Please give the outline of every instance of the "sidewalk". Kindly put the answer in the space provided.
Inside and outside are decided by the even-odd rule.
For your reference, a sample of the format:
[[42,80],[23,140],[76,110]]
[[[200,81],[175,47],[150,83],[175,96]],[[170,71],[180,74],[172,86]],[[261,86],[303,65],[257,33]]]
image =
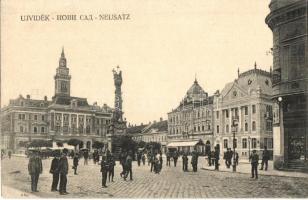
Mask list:
[[4,198],[38,198],[38,197],[31,193],[24,192],[7,186],[3,185],[1,187],[1,196]]
[[[283,171],[275,170],[273,167],[273,161],[269,161],[268,171],[260,170],[258,170],[259,175],[276,176],[291,177],[308,178],[308,173],[296,172]],[[236,173],[251,174],[251,166],[249,162],[245,160],[241,160],[236,168]],[[232,170],[232,166],[228,169],[225,164],[224,160],[220,160],[219,172],[220,171],[225,172],[229,172],[233,173]],[[205,170],[209,170],[214,171],[216,167],[212,166],[208,166],[208,163],[203,163],[201,169]],[[260,169],[261,165],[259,163],[258,169]]]

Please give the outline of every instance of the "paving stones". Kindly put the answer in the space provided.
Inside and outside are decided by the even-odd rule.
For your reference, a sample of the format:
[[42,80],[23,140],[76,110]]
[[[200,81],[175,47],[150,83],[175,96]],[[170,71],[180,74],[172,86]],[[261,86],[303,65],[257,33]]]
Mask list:
[[[100,166],[89,162],[89,165],[84,166],[82,160],[78,170],[78,175],[73,175],[73,170],[69,170],[67,191],[71,194],[60,196],[58,192],[51,192],[50,190],[52,175],[48,173],[49,171],[51,159],[43,160],[43,174],[40,176],[38,188],[40,192],[33,194],[40,197],[63,198],[161,198],[211,198],[218,197],[222,198],[233,197],[242,197],[240,198],[251,197],[265,198],[272,197],[308,197],[308,178],[300,178],[273,176],[260,176],[258,180],[251,179],[249,174],[231,173],[227,173],[205,170],[198,170],[198,172],[183,172],[180,161],[177,167],[172,167],[163,166],[162,172],[158,174],[151,173],[148,165],[138,167],[134,161],[133,166],[133,181],[124,181],[119,175],[122,169],[118,162],[115,168],[115,173],[114,182],[107,182],[108,188],[101,188],[101,179]],[[2,184],[16,189],[25,193],[30,192],[30,177],[27,172],[28,159],[20,157],[14,157],[10,160],[7,159],[2,161]],[[69,164],[72,165],[72,160],[69,158]],[[11,173],[15,171],[20,171],[20,173]],[[200,167],[204,163],[200,163]]]

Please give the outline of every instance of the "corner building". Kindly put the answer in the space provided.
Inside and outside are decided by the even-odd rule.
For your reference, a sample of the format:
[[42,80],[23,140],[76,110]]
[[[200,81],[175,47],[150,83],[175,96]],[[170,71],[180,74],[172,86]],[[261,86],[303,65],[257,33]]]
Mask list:
[[10,100],[9,105],[5,107],[1,110],[1,146],[5,149],[17,150],[24,149],[25,145],[32,140],[40,139],[58,141],[67,141],[73,138],[83,141],[79,147],[91,149],[94,141],[99,141],[107,144],[107,139],[106,137],[108,128],[111,121],[113,110],[105,104],[101,107],[96,104],[89,105],[86,98],[76,97],[71,96],[70,92],[71,86],[70,82],[71,78],[63,49],[59,61],[59,65],[54,76],[55,84],[55,94],[50,101],[45,95],[44,100],[39,100],[31,99],[29,94],[25,98],[21,95],[16,99]]
[[265,20],[273,34],[273,101],[275,102],[274,111],[274,137],[275,147],[274,156],[276,168],[293,168],[297,170],[308,170],[308,52],[308,9],[308,0],[272,0],[269,5],[270,9],[270,13]]

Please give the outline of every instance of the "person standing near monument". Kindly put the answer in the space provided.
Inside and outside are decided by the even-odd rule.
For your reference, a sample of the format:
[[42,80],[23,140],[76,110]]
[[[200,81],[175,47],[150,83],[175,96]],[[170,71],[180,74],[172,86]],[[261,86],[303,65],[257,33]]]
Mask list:
[[104,155],[102,156],[101,167],[100,171],[102,174],[102,186],[103,188],[107,188],[106,184],[107,178],[107,174],[109,167],[106,156]]

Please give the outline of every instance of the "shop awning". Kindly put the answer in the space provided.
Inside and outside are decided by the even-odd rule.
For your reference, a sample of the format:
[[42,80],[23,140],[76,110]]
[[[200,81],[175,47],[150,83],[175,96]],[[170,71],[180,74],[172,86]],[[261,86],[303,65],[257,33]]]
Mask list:
[[194,141],[178,142],[172,142],[167,145],[167,147],[178,147],[189,146],[204,145],[203,141],[201,140],[197,140],[199,141]]

